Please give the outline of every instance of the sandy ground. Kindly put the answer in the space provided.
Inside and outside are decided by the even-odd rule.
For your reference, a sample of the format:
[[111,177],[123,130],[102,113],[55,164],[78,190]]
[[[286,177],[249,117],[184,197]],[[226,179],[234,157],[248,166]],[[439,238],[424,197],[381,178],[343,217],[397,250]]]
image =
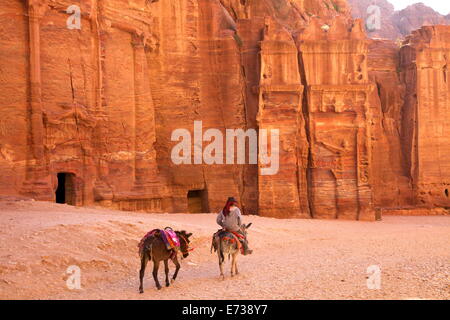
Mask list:
[[[255,216],[245,216],[245,222],[254,222],[249,231],[249,240],[254,252],[251,256],[240,256],[238,263],[240,274],[231,279],[227,260],[227,279],[220,281],[217,256],[210,253],[210,235],[217,230],[214,214],[147,214],[92,208],[83,208],[33,201],[1,201],[0,209],[0,299],[450,299],[450,216],[409,217],[388,216],[377,222],[313,220],[280,220]],[[151,263],[147,271],[144,284],[145,294],[138,294],[138,272],[140,264],[137,252],[137,245],[142,236],[149,230],[167,226],[194,232],[192,245],[195,249],[182,265],[177,281],[170,287],[156,290],[151,274]],[[81,290],[71,290],[66,286],[67,268],[75,264],[81,269]],[[381,269],[381,289],[367,289],[367,267],[377,264]],[[162,267],[159,276],[162,283],[164,274]],[[171,273],[175,270],[171,263]]]

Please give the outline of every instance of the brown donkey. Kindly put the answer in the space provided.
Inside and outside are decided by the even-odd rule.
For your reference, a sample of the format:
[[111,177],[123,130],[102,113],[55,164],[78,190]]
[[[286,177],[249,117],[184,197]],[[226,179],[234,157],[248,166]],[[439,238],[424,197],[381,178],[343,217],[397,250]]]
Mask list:
[[[180,264],[178,260],[178,253],[175,253],[171,250],[167,250],[166,245],[159,234],[151,235],[146,238],[140,248],[139,252],[141,260],[140,279],[140,285],[139,289],[140,293],[144,293],[143,286],[143,280],[146,266],[149,260],[153,260],[153,276],[157,289],[161,289],[161,286],[158,280],[158,270],[161,261],[164,261],[165,271],[166,276],[165,281],[166,287],[170,286],[169,278],[168,277],[169,271],[168,260],[171,259],[176,267],[175,271],[172,278],[172,282],[175,281],[180,268]],[[189,238],[193,233],[187,233],[184,231],[175,231],[180,241],[180,250],[183,258],[186,258],[189,254],[189,245],[190,241]]]
[[[218,255],[219,260],[220,276],[223,281],[225,278],[223,270],[223,264],[225,259],[225,255],[228,255],[229,260],[231,256],[231,276],[238,275],[237,262],[237,255],[241,252],[241,248],[242,244],[240,244],[236,236],[229,232],[223,230],[214,234],[212,241],[211,250],[211,254],[213,249]],[[246,230],[250,227],[252,223],[247,224],[249,225],[241,224],[241,232],[246,236],[248,235]]]

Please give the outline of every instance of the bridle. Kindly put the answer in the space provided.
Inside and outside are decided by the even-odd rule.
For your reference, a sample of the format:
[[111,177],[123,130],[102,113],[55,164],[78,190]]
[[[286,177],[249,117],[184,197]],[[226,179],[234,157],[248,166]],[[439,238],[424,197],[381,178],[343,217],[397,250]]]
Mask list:
[[180,250],[182,254],[187,254],[192,251],[194,250],[194,248],[190,248],[189,246],[189,242],[188,241],[182,234],[178,234],[179,237],[183,239],[183,241],[185,241],[187,248],[186,252],[185,250],[184,252],[181,248],[181,244],[180,246]]

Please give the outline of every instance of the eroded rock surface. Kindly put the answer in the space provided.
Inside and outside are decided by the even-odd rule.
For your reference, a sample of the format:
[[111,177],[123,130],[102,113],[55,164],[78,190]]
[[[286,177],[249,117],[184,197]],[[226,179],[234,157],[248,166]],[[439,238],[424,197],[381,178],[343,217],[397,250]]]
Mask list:
[[450,56],[450,27],[444,26],[430,26],[414,31],[406,40],[400,52],[402,77],[407,89],[403,114],[404,149],[407,156],[407,164],[411,169],[412,188],[414,193],[415,205],[432,207],[437,206],[448,207],[450,202],[450,143],[449,139],[450,131],[450,123],[446,120],[450,112],[450,74],[449,70]]
[[[381,209],[450,207],[449,127],[445,120],[449,109],[449,26],[424,27],[408,38],[402,47],[392,42],[367,39],[363,21],[351,19],[349,5],[344,0],[158,0],[72,1],[80,8],[81,28],[68,28],[68,20],[73,19],[73,12],[67,13],[68,3],[57,0],[13,0],[1,4],[0,73],[0,194],[8,196],[28,196],[39,200],[60,201],[75,205],[100,205],[113,208],[153,212],[216,212],[228,196],[236,196],[245,213],[274,217],[331,218],[374,220]],[[279,168],[275,175],[263,174],[266,165],[259,163],[227,163],[226,129],[259,130],[279,130]],[[173,149],[181,137],[172,135],[180,129],[191,138],[189,164],[174,164]],[[204,163],[199,151],[218,139],[222,142],[214,154],[216,163]],[[206,132],[210,141],[200,141]],[[202,130],[198,138],[195,128]]]

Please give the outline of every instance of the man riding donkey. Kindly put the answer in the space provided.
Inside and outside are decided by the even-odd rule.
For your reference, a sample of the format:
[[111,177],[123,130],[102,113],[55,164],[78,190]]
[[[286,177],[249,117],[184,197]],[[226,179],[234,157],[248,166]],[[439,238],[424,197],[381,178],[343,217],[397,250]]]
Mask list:
[[234,197],[229,197],[224,207],[218,215],[217,218],[217,223],[224,229],[218,231],[214,236],[218,235],[224,231],[232,233],[239,241],[242,245],[243,249],[243,254],[246,255],[251,254],[254,250],[250,250],[248,246],[248,242],[245,234],[242,229],[241,212],[237,205],[238,203]]

